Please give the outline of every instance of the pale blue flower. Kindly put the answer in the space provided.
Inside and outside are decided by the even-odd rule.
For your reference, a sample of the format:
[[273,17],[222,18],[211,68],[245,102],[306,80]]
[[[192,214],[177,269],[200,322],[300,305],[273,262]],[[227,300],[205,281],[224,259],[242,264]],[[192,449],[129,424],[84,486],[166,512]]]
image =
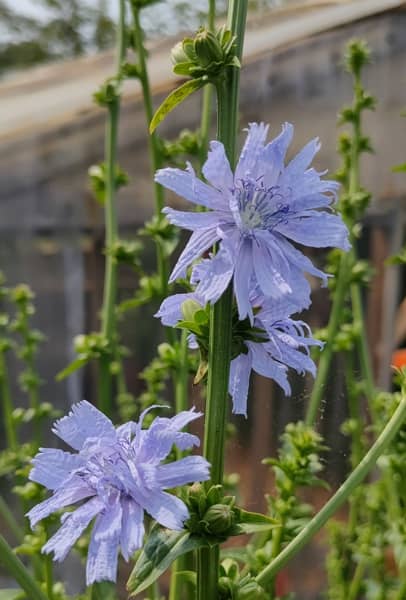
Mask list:
[[52,490],[52,496],[31,509],[28,514],[32,526],[52,513],[82,501],[81,505],[72,512],[66,512],[61,518],[62,525],[41,550],[46,553],[54,552],[54,560],[61,561],[94,518],[87,560],[86,577],[88,585],[101,580],[116,580],[119,547],[126,561],[143,544],[144,530],[144,510],[164,527],[179,530],[189,515],[186,505],[180,499],[164,490],[196,481],[203,481],[209,479],[209,463],[201,456],[189,456],[170,463],[164,463],[174,444],[183,451],[199,445],[199,438],[180,430],[202,414],[193,410],[182,412],[171,418],[155,418],[149,429],[141,429],[146,410],[142,413],[138,423],[130,422],[116,428],[103,413],[86,401],[74,405],[70,414],[55,423],[53,432],[77,452],[72,453],[50,448],[42,448],[34,459],[30,479]]
[[312,140],[285,166],[285,155],[293,135],[293,125],[286,123],[282,131],[272,142],[265,144],[268,126],[252,123],[249,127],[247,138],[234,174],[231,169],[221,142],[211,142],[208,158],[203,168],[206,183],[197,178],[190,164],[186,171],[170,168],[159,170],[155,177],[157,182],[193,203],[209,209],[205,212],[190,212],[178,211],[168,207],[164,210],[170,222],[193,232],[171,275],[170,282],[185,275],[187,267],[215,244],[220,241],[218,253],[212,257],[202,293],[206,302],[214,302],[226,288],[232,278],[240,319],[253,316],[249,299],[250,291],[258,286],[264,296],[272,298],[293,294],[301,297],[300,304],[306,304],[309,293],[309,284],[303,272],[311,274],[326,282],[327,276],[313,265],[291,242],[313,247],[336,247],[349,250],[348,232],[340,216],[332,213],[331,207],[337,195],[338,183],[322,179],[317,171],[309,166],[320,147],[317,139]]
[[[259,293],[250,292],[250,301],[255,315],[253,324],[252,335],[244,339],[241,353],[233,358],[230,365],[229,392],[232,398],[233,413],[247,415],[247,402],[251,370],[273,380],[282,388],[287,396],[292,392],[287,377],[288,367],[292,368],[302,375],[308,372],[315,376],[316,367],[310,355],[310,347],[315,346],[322,347],[322,343],[312,338],[310,328],[304,321],[292,319],[291,315],[300,311],[302,307],[295,302],[294,298],[266,299]],[[182,318],[182,304],[187,300],[192,300],[204,306],[204,298],[195,292],[173,295],[164,300],[155,316],[159,317],[164,325],[175,326]],[[193,348],[197,347],[195,336],[191,335],[189,345]]]

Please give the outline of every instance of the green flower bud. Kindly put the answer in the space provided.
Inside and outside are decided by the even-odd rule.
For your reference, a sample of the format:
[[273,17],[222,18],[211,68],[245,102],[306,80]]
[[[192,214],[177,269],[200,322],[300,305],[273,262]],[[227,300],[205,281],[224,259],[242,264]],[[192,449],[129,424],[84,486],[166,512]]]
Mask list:
[[196,301],[191,299],[189,299],[182,303],[181,308],[182,315],[185,321],[191,322],[194,321],[195,316],[196,312],[201,310],[202,306]]
[[213,504],[206,512],[203,519],[206,524],[206,528],[208,533],[216,535],[224,534],[234,525],[235,519],[234,511],[230,506],[223,504]]
[[201,29],[197,34],[194,41],[194,49],[200,65],[206,67],[213,63],[220,63],[223,59],[223,51],[217,38],[213,33],[206,29]]

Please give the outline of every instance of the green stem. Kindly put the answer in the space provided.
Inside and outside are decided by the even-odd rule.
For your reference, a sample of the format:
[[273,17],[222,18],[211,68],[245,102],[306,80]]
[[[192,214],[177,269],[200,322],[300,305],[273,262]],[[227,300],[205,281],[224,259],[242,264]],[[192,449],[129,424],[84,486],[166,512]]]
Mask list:
[[[203,93],[202,110],[200,128],[200,150],[199,155],[200,163],[200,167],[202,167],[206,159],[208,150],[209,136],[210,123],[212,111],[213,90],[213,86],[211,84],[204,86]],[[215,0],[209,0],[209,5],[207,27],[209,31],[214,31],[215,27],[216,8],[216,4]]]
[[[230,285],[217,303],[211,307],[210,320],[209,355],[207,395],[205,418],[204,455],[211,464],[211,478],[208,485],[221,484],[223,480],[225,435],[228,394],[228,384],[231,352],[232,314],[233,291]],[[223,80],[218,82],[216,91],[218,107],[217,124],[217,139],[222,142],[232,168],[234,168],[235,162],[239,96],[239,69],[232,67],[227,70]],[[217,600],[218,593],[219,546],[201,549],[198,554],[198,600]],[[241,61],[247,11],[247,0],[230,0],[228,12],[228,26],[237,37],[237,54]]]
[[307,425],[313,425],[317,417],[318,412],[324,393],[333,354],[333,342],[336,336],[342,318],[343,306],[348,287],[348,275],[351,263],[351,255],[348,253],[342,255],[340,263],[329,321],[327,329],[327,342],[320,356],[316,378],[310,399],[305,421]]
[[0,513],[3,518],[9,529],[13,534],[17,542],[21,543],[24,537],[24,532],[19,525],[14,516],[8,505],[4,500],[2,496],[0,496]]
[[46,595],[42,591],[37,582],[32,576],[20,560],[14,553],[12,549],[0,533],[0,561],[4,566],[6,570],[15,580],[26,593],[28,598],[31,600],[48,600]]
[[2,402],[3,408],[4,427],[5,429],[7,447],[12,450],[15,450],[17,446],[17,436],[15,428],[15,425],[12,414],[13,410],[13,405],[10,390],[7,369],[4,352],[0,352],[0,397]]
[[[273,530],[272,541],[272,545],[271,558],[274,559],[279,555],[281,548],[283,533],[283,529],[284,527],[282,522],[280,526]],[[270,586],[270,600],[272,600],[276,597],[275,582],[275,578],[273,578],[270,583],[269,588]]]
[[[141,84],[145,114],[148,125],[153,117],[153,108],[152,97],[147,66],[147,62],[146,49],[144,45],[144,34],[140,22],[139,8],[132,2],[130,2],[134,24],[135,41],[138,61],[139,73],[139,79]],[[157,271],[160,279],[162,298],[166,297],[168,292],[168,263],[160,243],[156,242]],[[151,169],[153,175],[162,165],[162,157],[159,140],[155,131],[148,136],[149,152]],[[154,181],[155,212],[158,219],[164,219],[161,212],[164,205],[164,191],[161,185]],[[173,343],[174,338],[172,330],[168,330],[167,335]]]
[[[111,251],[118,238],[118,227],[117,222],[115,177],[119,108],[119,101],[116,99],[108,105],[108,116],[106,128],[106,147],[105,151],[106,161],[105,221],[106,233],[105,239],[107,251],[104,284],[104,293],[102,313],[102,333],[108,341],[109,350],[113,350],[115,342],[115,329],[116,325],[115,312],[117,293],[117,263]],[[100,358],[100,407],[102,411],[109,415],[112,409],[112,375],[110,371],[110,355]]]
[[283,550],[276,559],[269,564],[256,578],[257,582],[261,585],[265,584],[273,578],[311,539],[349,498],[353,491],[364,479],[374,466],[379,457],[393,440],[406,418],[406,395],[403,395],[400,403],[392,417],[368,452],[348,478],[318,513],[288,545]]
[[356,600],[359,596],[360,588],[363,581],[364,576],[366,567],[365,561],[360,561],[357,565],[351,584],[349,588],[347,600]]
[[[175,394],[175,411],[177,414],[188,409],[188,387],[189,381],[188,358],[188,334],[186,330],[182,330],[180,338],[180,344],[179,367],[174,376]],[[192,553],[180,556],[172,565],[171,574],[169,600],[180,600],[183,596],[184,589],[191,593],[189,582],[182,577],[182,572],[189,570]],[[177,460],[181,459],[185,454],[176,447],[176,456]]]
[[[104,281],[104,292],[102,312],[102,333],[107,340],[109,349],[113,353],[100,359],[100,409],[108,415],[112,412],[112,375],[110,369],[111,356],[115,354],[116,332],[116,324],[115,311],[117,295],[117,261],[113,255],[112,250],[118,238],[118,229],[116,199],[116,174],[118,126],[120,107],[120,100],[117,95],[108,105],[108,116],[106,125],[105,146],[106,179],[105,184],[105,244],[107,251]],[[119,0],[119,15],[117,33],[116,68],[116,77],[120,77],[121,68],[126,52],[125,29],[125,0]]]

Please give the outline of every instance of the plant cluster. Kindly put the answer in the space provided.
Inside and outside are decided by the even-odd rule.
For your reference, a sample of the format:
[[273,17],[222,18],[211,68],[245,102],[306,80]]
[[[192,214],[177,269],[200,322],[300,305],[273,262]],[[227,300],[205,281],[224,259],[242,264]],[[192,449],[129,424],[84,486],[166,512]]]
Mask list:
[[[209,24],[175,46],[172,52],[175,73],[186,78],[154,113],[140,13],[152,0],[119,0],[116,70],[93,96],[106,113],[106,152],[103,163],[89,168],[90,187],[105,216],[105,277],[99,330],[75,338],[76,359],[58,374],[59,381],[91,363],[97,367],[98,383],[93,404],[84,400],[55,422],[52,430],[71,450],[42,447],[44,420],[58,417],[51,404],[39,402],[41,380],[35,364],[42,335],[32,327],[33,293],[25,284],[10,288],[0,279],[0,396],[6,444],[0,455],[0,475],[18,497],[24,526],[0,495],[0,513],[15,540],[15,548],[0,534],[0,562],[21,588],[0,593],[6,599],[67,600],[64,584],[55,580],[52,559],[62,561],[74,547],[86,564],[86,590],[77,600],[117,599],[119,556],[134,563],[126,586],[130,595],[148,593],[148,600],[162,600],[161,574],[171,570],[168,600],[291,600],[295,592],[280,590],[279,573],[329,520],[328,597],[332,600],[402,600],[406,594],[405,462],[406,446],[406,371],[397,373],[397,393],[378,393],[374,384],[364,324],[362,290],[372,276],[368,263],[357,258],[360,223],[371,197],[360,182],[360,158],[373,147],[362,128],[362,113],[374,109],[375,99],[362,87],[362,71],[371,56],[363,41],[349,43],[344,63],[354,82],[354,101],[340,113],[340,122],[348,127],[338,144],[343,163],[335,180],[326,179],[310,165],[321,146],[315,137],[290,160],[286,159],[294,128],[286,122],[277,136],[267,143],[268,125],[251,122],[241,154],[237,160],[238,92],[247,7],[246,0],[230,0],[226,25],[214,28],[215,3],[211,1]],[[276,457],[265,458],[274,482],[267,494],[265,515],[242,508],[238,477],[225,475],[224,456],[227,436],[235,435],[228,423],[229,396],[234,414],[250,416],[249,386],[251,370],[274,381],[289,396],[289,371],[313,375],[315,381],[304,420],[287,424]],[[117,193],[130,179],[117,162],[117,143],[123,81],[136,78],[141,86],[149,135],[155,214],[131,240],[121,239],[117,220]],[[341,426],[350,443],[349,475],[319,511],[303,500],[302,489],[330,488],[321,477],[326,446],[315,426],[334,356],[339,353],[344,362],[348,418]],[[128,389],[125,364],[131,354],[122,341],[123,315],[151,303],[165,328],[166,339],[140,375],[146,386],[138,398]],[[203,121],[197,133],[182,132],[177,140],[163,140],[155,129],[187,96],[204,88]],[[314,334],[299,314],[311,304],[310,275],[329,286],[332,308],[327,328]],[[193,423],[204,415],[189,406],[191,375],[205,397],[203,449]],[[131,298],[119,299],[118,278],[122,264],[133,269],[138,286]],[[6,368],[12,355],[22,364],[17,393],[26,396],[28,408],[21,408]],[[330,248],[326,272],[313,265],[304,248]],[[191,203],[192,211],[176,210],[165,205],[165,187]],[[217,99],[217,136],[208,144],[212,92]],[[177,227],[192,231],[173,268],[171,257],[180,240]],[[148,243],[155,247],[155,272],[144,272],[143,257]],[[346,521],[330,522],[341,506],[349,506]],[[32,441],[22,444],[21,425],[32,427]],[[240,545],[226,545],[226,541],[248,535]],[[168,412],[167,387],[172,391],[173,411]]]

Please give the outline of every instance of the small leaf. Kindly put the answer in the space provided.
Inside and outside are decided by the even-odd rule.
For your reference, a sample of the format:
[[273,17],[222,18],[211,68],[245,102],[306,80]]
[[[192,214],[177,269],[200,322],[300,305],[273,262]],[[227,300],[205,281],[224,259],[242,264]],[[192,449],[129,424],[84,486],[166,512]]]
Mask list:
[[276,520],[268,516],[258,513],[251,512],[240,509],[235,509],[238,513],[237,518],[238,524],[233,529],[231,535],[250,534],[265,531],[279,525]]
[[132,596],[146,589],[180,556],[191,551],[207,545],[207,541],[200,537],[184,530],[180,531],[173,531],[165,529],[158,525],[154,525],[143,549],[127,582],[127,588]]
[[81,368],[88,362],[88,358],[78,358],[72,362],[64,369],[58,373],[55,377],[56,381],[60,381],[64,379],[74,372]]
[[155,131],[156,127],[161,123],[172,110],[194,92],[203,87],[209,81],[205,76],[197,79],[193,79],[188,81],[170,93],[157,110],[154,115],[150,124],[149,130],[151,134]]

